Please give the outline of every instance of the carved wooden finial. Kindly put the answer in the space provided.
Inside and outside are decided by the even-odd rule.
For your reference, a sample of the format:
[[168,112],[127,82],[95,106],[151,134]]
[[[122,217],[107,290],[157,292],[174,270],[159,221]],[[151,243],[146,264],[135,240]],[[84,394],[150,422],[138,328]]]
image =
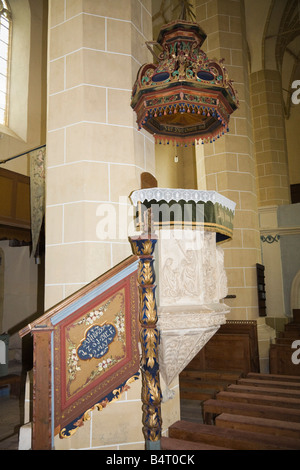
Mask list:
[[179,6],[180,8],[180,14],[179,19],[184,20],[189,20],[189,19],[193,21],[197,18],[196,17],[192,9],[193,9],[193,7],[189,0],[179,0],[179,1],[176,7],[175,8],[176,10]]

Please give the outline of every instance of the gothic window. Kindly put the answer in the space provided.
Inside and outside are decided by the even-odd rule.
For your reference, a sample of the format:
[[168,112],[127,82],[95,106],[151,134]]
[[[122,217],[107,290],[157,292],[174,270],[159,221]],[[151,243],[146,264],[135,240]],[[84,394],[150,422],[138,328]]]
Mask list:
[[10,49],[11,27],[11,12],[10,7],[8,1],[4,0],[0,0],[0,124],[7,125],[8,105],[8,92],[9,70]]

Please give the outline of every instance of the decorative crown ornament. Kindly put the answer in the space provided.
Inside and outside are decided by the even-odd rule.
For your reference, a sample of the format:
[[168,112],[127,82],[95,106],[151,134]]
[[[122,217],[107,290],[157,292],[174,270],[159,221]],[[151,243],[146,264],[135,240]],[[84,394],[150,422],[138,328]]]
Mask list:
[[[230,130],[228,128],[230,116],[238,106],[238,98],[222,60],[218,62],[211,59],[200,49],[207,36],[197,23],[183,19],[179,19],[162,26],[156,42],[146,42],[147,47],[155,44],[161,47],[162,51],[157,58],[158,63],[145,64],[140,67],[132,91],[131,106],[136,113],[138,128],[146,130],[154,136],[156,143],[168,143],[172,142],[178,145],[185,145],[203,142],[211,142]],[[186,6],[182,15],[186,17]]]

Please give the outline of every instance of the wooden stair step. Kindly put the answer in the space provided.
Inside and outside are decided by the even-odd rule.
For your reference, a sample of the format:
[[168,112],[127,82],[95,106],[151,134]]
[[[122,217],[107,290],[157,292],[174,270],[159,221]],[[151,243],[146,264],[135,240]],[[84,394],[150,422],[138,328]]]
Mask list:
[[222,447],[216,446],[200,442],[196,442],[188,441],[182,439],[178,439],[167,437],[162,437],[161,440],[161,449],[164,450],[220,450],[233,450]]
[[247,378],[252,378],[260,380],[280,381],[289,382],[287,381],[294,382],[298,382],[299,384],[299,376],[295,375],[274,374],[269,374],[257,373],[249,372],[246,377]]
[[286,388],[290,390],[300,390],[300,382],[282,381],[269,380],[265,380],[246,378],[242,378],[237,381],[237,384],[245,385],[249,385],[258,387],[279,388],[283,389]]
[[290,408],[276,407],[265,405],[256,405],[247,403],[243,403],[235,401],[228,401],[212,399],[203,402],[203,419],[204,423],[211,423],[214,416],[223,413],[237,414],[247,416],[259,417],[263,418],[274,419],[292,422],[296,422],[300,423],[300,410]]
[[271,396],[275,396],[291,398],[296,398],[300,399],[300,390],[281,389],[283,388],[258,387],[246,385],[236,384],[232,384],[227,387],[227,391],[231,392],[242,393],[247,393],[262,394]]
[[169,431],[169,437],[177,439],[181,439],[189,441],[200,442],[211,445],[212,443],[217,446],[239,450],[300,450],[300,439],[294,439],[289,437],[275,436],[241,430],[220,428],[222,427],[205,425],[181,420],[170,426]]
[[275,420],[271,419],[248,416],[228,414],[229,413],[223,413],[216,417],[215,422],[216,426],[234,429],[244,430],[254,432],[260,432],[266,434],[270,434],[278,436],[283,436],[295,438],[300,439],[300,423],[290,422],[279,420]]
[[216,394],[216,399],[219,400],[242,402],[252,404],[257,404],[273,406],[277,406],[285,408],[294,408],[300,410],[300,399],[295,398],[279,397],[267,395],[258,395],[247,393],[241,393],[221,391]]

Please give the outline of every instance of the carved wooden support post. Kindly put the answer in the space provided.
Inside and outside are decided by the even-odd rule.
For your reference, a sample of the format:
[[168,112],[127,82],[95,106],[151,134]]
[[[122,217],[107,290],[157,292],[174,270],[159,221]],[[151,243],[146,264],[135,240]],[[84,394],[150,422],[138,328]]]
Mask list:
[[52,450],[51,415],[51,341],[52,327],[44,327],[37,327],[32,330],[33,336],[33,345],[34,349],[33,358],[33,417],[32,442],[32,450]]
[[155,274],[153,266],[153,255],[157,239],[150,234],[143,234],[139,237],[130,237],[133,253],[139,257],[138,281],[139,285],[139,319],[141,328],[140,332],[140,336],[142,351],[141,365],[142,381],[142,388],[143,432],[145,439],[146,450],[160,450],[161,430],[161,394],[159,374],[158,352],[159,342],[159,332],[156,327],[157,319],[157,310],[155,296]]

